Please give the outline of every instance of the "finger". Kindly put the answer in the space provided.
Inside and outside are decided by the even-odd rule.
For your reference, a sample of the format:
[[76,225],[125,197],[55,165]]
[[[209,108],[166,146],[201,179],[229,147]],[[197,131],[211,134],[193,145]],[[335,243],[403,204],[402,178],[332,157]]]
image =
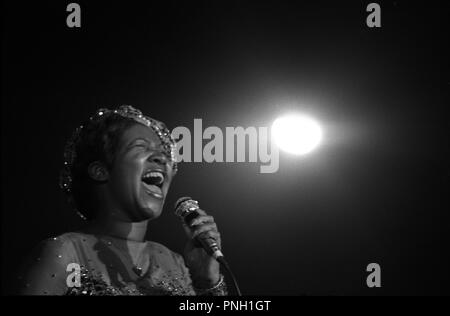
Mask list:
[[219,232],[217,231],[206,231],[208,232],[204,232],[199,238],[203,240],[211,239],[215,241],[220,247],[221,243],[221,237]]
[[218,226],[214,223],[209,223],[211,224],[205,224],[195,229],[192,233],[192,238],[194,238],[200,234],[211,231],[218,232],[217,227]]
[[212,216],[206,215],[202,215],[204,216],[199,216],[193,220],[191,222],[189,226],[191,227],[196,226],[202,224],[210,223],[214,223],[214,219]]
[[199,208],[196,210],[200,215],[204,216],[208,214],[203,210]]
[[215,238],[220,238],[220,232],[219,232],[216,230],[209,230],[202,233],[199,233],[199,238],[205,239],[212,238],[217,239]]
[[220,234],[218,231],[214,231],[210,230],[212,231],[208,231],[201,235],[200,238],[208,239],[212,239],[216,241],[220,242],[221,235]]

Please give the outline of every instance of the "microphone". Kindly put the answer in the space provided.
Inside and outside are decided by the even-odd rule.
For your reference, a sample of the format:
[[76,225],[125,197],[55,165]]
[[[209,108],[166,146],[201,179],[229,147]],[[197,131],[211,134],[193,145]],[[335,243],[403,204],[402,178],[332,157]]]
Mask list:
[[[199,208],[198,201],[194,200],[190,197],[181,197],[175,204],[175,213],[189,228],[191,222],[196,218],[200,216],[199,212],[197,211]],[[219,247],[216,240],[214,238],[205,236],[206,232],[203,232],[195,237],[195,242],[201,245],[206,252],[214,258],[219,261],[219,259],[223,259],[224,256]]]

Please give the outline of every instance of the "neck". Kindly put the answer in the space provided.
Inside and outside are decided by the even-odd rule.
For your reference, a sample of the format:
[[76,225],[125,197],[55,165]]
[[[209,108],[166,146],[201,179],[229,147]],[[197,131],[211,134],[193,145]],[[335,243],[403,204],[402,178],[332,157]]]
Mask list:
[[148,220],[140,222],[128,222],[122,221],[115,219],[108,218],[95,221],[89,230],[95,233],[98,233],[118,238],[123,239],[141,242],[145,240],[145,236],[147,231]]

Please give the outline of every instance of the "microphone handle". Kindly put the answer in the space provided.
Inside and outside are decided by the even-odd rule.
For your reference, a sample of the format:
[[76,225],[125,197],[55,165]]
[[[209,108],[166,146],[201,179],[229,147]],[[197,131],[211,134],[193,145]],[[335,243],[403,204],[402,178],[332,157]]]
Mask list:
[[[210,237],[205,237],[203,236],[207,233],[205,232],[202,233],[196,236],[194,241],[197,247],[201,245],[204,248],[207,253],[217,260],[219,257],[223,257],[224,256],[220,249],[219,248],[217,243],[215,239]],[[197,211],[192,211],[184,217],[184,220],[186,224],[190,227],[190,223],[196,218],[201,215]]]

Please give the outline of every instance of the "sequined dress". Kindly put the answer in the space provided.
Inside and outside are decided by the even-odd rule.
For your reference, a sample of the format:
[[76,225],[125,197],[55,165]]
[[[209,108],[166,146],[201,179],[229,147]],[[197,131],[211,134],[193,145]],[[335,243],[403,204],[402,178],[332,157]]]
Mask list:
[[183,257],[160,244],[152,241],[140,242],[125,240],[108,236],[79,233],[67,233],[60,236],[48,239],[40,243],[31,258],[26,262],[24,272],[19,277],[20,293],[27,295],[227,295],[227,290],[223,278],[220,285],[211,290],[198,290],[193,287],[188,268],[185,265]]

